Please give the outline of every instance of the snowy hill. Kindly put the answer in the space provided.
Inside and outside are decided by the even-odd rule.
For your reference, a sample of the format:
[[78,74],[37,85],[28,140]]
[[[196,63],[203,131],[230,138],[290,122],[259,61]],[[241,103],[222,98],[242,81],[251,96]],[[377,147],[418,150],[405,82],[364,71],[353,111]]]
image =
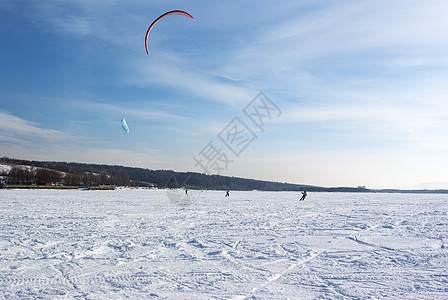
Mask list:
[[0,164],[0,174],[5,174],[9,172],[12,168],[10,165],[2,164]]

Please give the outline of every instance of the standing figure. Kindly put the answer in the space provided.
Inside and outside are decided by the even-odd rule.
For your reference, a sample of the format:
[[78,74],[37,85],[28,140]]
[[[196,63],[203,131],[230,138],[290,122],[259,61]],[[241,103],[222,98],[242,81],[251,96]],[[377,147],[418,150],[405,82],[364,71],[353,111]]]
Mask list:
[[302,196],[299,201],[304,201],[307,195],[306,191],[303,191],[302,194]]
[[225,197],[229,197],[229,190],[226,190],[226,193]]

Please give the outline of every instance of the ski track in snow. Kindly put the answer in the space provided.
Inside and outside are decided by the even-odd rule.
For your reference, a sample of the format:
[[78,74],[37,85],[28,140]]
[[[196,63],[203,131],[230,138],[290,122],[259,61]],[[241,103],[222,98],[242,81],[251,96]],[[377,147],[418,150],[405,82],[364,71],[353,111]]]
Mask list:
[[173,204],[164,190],[121,189],[114,191],[0,190],[0,299],[66,298],[101,299],[141,298],[148,299],[372,299],[448,299],[448,195],[321,193],[310,193],[305,202],[298,202],[300,194],[289,192],[231,192],[231,198],[225,198],[222,191],[203,191],[194,205],[181,207]]

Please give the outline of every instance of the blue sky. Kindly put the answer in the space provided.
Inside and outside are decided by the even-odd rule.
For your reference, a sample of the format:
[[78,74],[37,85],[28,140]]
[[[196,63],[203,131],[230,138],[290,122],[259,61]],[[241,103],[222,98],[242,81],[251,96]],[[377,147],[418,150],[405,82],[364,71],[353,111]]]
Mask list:
[[[100,163],[182,171],[201,171],[194,160],[210,141],[232,161],[220,174],[242,177],[326,186],[409,187],[425,182],[448,182],[448,34],[448,2],[444,1],[225,1],[116,1],[59,0],[33,1],[2,0],[0,6],[0,111],[3,127],[0,133],[0,155],[26,159]],[[217,136],[237,116],[257,137],[237,158]],[[242,111],[261,91],[281,110],[281,114],[266,121],[264,131],[259,130]],[[175,9],[182,9],[193,15],[194,20],[180,16],[170,16],[160,21],[152,30],[149,40],[150,55],[146,55],[144,41],[146,30],[153,20],[163,13]],[[121,128],[120,121],[125,116],[131,131],[127,135]]]

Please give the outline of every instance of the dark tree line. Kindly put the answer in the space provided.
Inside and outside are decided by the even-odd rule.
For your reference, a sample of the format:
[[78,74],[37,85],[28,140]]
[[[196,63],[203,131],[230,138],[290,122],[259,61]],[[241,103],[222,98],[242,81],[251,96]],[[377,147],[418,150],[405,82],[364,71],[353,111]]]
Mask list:
[[345,192],[369,192],[370,190],[363,188],[339,187],[332,188],[286,183],[257,180],[217,175],[209,175],[201,173],[191,172],[177,172],[170,170],[154,170],[113,165],[108,165],[88,164],[68,162],[31,161],[14,159],[3,157],[0,161],[7,164],[24,165],[58,171],[66,175],[61,179],[63,184],[70,185],[83,185],[108,184],[120,186],[150,186],[162,188],[167,188],[184,187],[189,189],[242,190],[281,191],[301,191],[305,190],[310,191]]
[[48,183],[68,185],[105,185],[130,186],[130,178],[129,174],[123,173],[118,170],[110,174],[104,171],[97,173],[78,172],[67,173],[56,170],[44,168],[33,168],[29,167],[15,166],[5,175],[8,184],[33,184],[44,185]]
[[34,183],[39,184],[45,184],[50,182],[55,183],[61,182],[63,177],[62,173],[54,170],[48,169],[35,169],[23,167],[13,167],[7,175],[8,182],[14,184],[30,184]]

